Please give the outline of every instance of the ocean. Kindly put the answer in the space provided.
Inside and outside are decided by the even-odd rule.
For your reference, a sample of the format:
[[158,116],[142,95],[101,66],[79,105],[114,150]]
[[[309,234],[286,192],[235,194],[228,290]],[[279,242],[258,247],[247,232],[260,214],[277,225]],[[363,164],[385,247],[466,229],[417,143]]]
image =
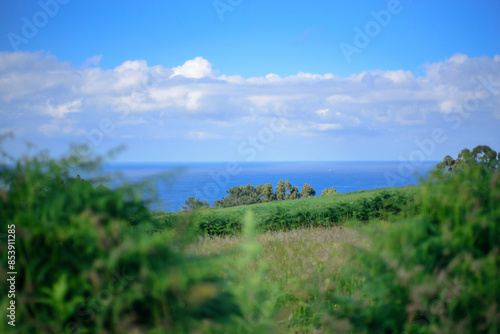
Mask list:
[[[274,189],[279,180],[289,180],[293,186],[300,188],[306,183],[310,184],[316,191],[318,197],[323,189],[333,187],[340,193],[389,187],[398,187],[418,184],[420,177],[425,176],[435,165],[436,161],[419,162],[414,165],[397,161],[385,162],[357,162],[283,162],[221,163],[105,163],[102,167],[100,173],[106,176],[98,182],[112,188],[124,183],[132,183],[143,182],[150,185],[143,188],[143,196],[148,199],[155,198],[148,205],[152,211],[165,211],[175,212],[181,210],[182,206],[189,197],[194,196],[202,200],[207,200],[210,204],[226,195],[226,190],[234,186],[251,184],[255,186],[260,184],[271,183]],[[156,189],[156,194],[152,192],[151,187]]]

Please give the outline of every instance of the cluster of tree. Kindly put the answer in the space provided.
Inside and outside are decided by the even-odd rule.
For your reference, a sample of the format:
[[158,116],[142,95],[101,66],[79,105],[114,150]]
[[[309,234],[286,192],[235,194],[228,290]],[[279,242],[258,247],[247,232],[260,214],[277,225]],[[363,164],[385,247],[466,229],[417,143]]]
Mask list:
[[329,195],[333,195],[338,194],[338,191],[332,187],[328,189],[324,189],[321,194],[321,196]]
[[298,187],[292,185],[288,180],[284,181],[280,180],[274,191],[271,183],[261,184],[256,187],[250,184],[246,186],[233,187],[227,191],[228,195],[215,202],[214,207],[229,207],[241,205],[246,205],[267,202],[289,200],[304,198],[315,196],[316,192],[308,183],[304,184],[300,191]]
[[[243,186],[239,186],[233,187],[227,190],[228,195],[219,200],[215,201],[214,207],[229,207],[277,201],[290,200],[312,197],[316,195],[316,191],[309,184],[305,183],[300,192],[298,187],[292,185],[288,180],[284,181],[280,180],[274,190],[271,183],[261,184],[256,187],[250,184]],[[188,211],[210,206],[207,201],[203,201],[194,197],[189,197],[182,209]],[[329,189],[324,189],[321,195],[328,195],[339,194],[333,187]]]
[[443,169],[447,171],[455,171],[474,163],[480,163],[492,169],[497,170],[500,162],[500,151],[497,155],[497,152],[486,145],[478,145],[471,151],[466,148],[461,151],[456,159],[455,159],[449,155],[445,156],[442,162],[438,163],[436,167]]

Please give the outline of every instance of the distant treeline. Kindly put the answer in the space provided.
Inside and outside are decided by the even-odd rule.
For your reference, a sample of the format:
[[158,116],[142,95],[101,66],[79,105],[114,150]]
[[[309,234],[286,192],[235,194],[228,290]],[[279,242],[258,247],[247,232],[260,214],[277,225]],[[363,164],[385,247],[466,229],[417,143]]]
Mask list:
[[467,148],[463,149],[458,155],[456,159],[448,155],[444,157],[443,161],[437,164],[437,168],[443,169],[449,172],[459,170],[465,167],[475,163],[480,163],[483,167],[495,170],[496,171],[500,163],[500,152],[497,152],[486,145],[478,145],[472,149],[472,151]]
[[[284,181],[280,180],[274,190],[271,183],[261,184],[255,187],[251,184],[244,186],[235,186],[226,191],[228,195],[219,200],[215,201],[213,207],[230,207],[277,201],[292,200],[316,196],[316,192],[309,184],[305,183],[301,190],[297,187],[292,185],[288,180]],[[449,172],[458,170],[473,163],[480,163],[483,165],[496,170],[500,162],[500,154],[486,145],[479,145],[470,150],[466,148],[461,151],[456,159],[448,155],[440,162],[435,166],[439,169],[443,169]],[[189,211],[205,207],[211,207],[208,202],[194,197],[190,197],[185,202],[183,210]],[[321,195],[331,195],[339,193],[333,187],[322,191]]]
[[[230,207],[277,201],[290,200],[312,197],[316,195],[316,191],[309,184],[305,183],[300,192],[298,187],[292,185],[288,180],[284,181],[280,180],[274,190],[271,183],[261,184],[255,187],[251,184],[244,186],[235,186],[226,191],[228,195],[219,200],[215,201],[214,207]],[[194,197],[189,197],[185,203],[184,210],[192,210],[210,206],[207,201],[202,201]],[[321,195],[332,195],[338,193],[333,187],[322,191]]]

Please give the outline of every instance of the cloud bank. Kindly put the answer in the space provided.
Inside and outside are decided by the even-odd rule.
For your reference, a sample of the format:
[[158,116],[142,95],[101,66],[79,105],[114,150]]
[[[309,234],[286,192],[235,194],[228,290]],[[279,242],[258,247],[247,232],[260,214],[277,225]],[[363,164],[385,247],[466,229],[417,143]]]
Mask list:
[[446,119],[447,115],[453,115],[473,111],[482,122],[498,122],[500,118],[500,56],[471,58],[462,54],[457,54],[442,62],[423,64],[423,74],[419,76],[410,71],[368,71],[344,77],[328,74],[301,73],[283,78],[272,73],[262,77],[243,78],[239,75],[218,75],[208,60],[198,56],[177,67],[149,66],[145,60],[127,61],[113,69],[103,69],[99,67],[100,56],[91,57],[82,67],[60,61],[55,56],[42,53],[14,52],[0,52],[0,109],[1,129],[13,129],[19,136],[62,138],[69,141],[85,137],[105,119],[112,121],[113,130],[110,136],[129,139],[138,138],[146,139],[181,138],[188,140],[239,140],[267,124],[276,115],[287,120],[284,135],[299,137],[338,138],[354,133],[379,133],[395,131],[404,132],[416,127],[433,126],[437,119]]

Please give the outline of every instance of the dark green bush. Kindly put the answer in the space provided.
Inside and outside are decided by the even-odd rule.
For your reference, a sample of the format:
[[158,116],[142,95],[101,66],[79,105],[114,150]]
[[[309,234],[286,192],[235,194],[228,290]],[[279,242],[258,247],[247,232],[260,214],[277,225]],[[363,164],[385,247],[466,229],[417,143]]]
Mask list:
[[[483,164],[473,162],[452,173],[442,170],[436,171],[423,188],[421,214],[416,218],[404,223],[392,225],[382,234],[375,236],[377,241],[371,249],[359,249],[353,263],[357,264],[352,270],[365,281],[353,299],[338,292],[330,294],[326,305],[337,318],[348,319],[353,332],[404,333],[500,333],[500,174],[491,168],[484,168]],[[332,305],[342,305],[336,309]]]
[[366,198],[353,202],[343,202],[332,204],[328,207],[308,209],[304,209],[291,213],[279,206],[269,215],[264,217],[259,227],[259,231],[268,231],[287,230],[304,227],[327,226],[337,225],[345,221],[352,219],[356,219],[360,221],[366,221],[375,218],[387,219],[392,216],[396,216],[405,213],[409,216],[415,215],[418,211],[417,206],[414,199],[402,194],[398,191],[388,191],[370,198]]
[[151,216],[151,220],[152,224],[154,227],[155,231],[170,230],[174,229],[178,224],[180,215],[176,213],[168,212],[169,213],[163,212],[158,212],[156,213],[152,213]]
[[[216,275],[218,268],[210,258],[188,257],[175,250],[181,246],[171,232],[155,233],[163,228],[161,221],[152,219],[142,203],[131,188],[122,188],[111,191],[103,187],[95,187],[79,177],[73,178],[68,176],[70,161],[54,161],[43,159],[29,159],[12,166],[3,165],[0,169],[0,217],[3,232],[15,225],[16,277],[16,327],[8,326],[5,316],[0,323],[0,332],[31,333],[159,333],[219,332],[234,325],[234,320],[240,315],[239,306]],[[1,266],[0,289],[7,291],[7,247],[3,239],[0,251]],[[0,305],[5,311],[10,300],[2,292]],[[165,224],[173,224],[169,217]]]
[[199,228],[203,234],[214,235],[230,235],[239,233],[242,229],[242,225],[239,219],[228,216],[220,216],[212,214],[208,214],[198,218],[200,222],[199,224]]

